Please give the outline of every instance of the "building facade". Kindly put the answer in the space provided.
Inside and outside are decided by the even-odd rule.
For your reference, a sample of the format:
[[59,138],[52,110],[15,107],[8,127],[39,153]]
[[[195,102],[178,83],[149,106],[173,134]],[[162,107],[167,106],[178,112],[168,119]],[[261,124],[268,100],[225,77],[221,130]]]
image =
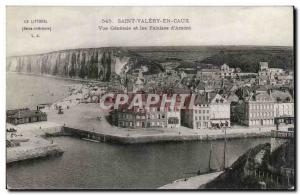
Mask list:
[[218,94],[214,93],[207,93],[203,95],[199,94],[195,99],[195,105],[190,109],[186,109],[182,110],[182,125],[195,129],[221,128],[226,127],[230,127],[230,103],[225,98]]
[[147,108],[146,107],[140,108],[136,106],[130,109],[126,108],[126,106],[118,109],[115,109],[112,113],[112,120],[114,125],[119,127],[128,128],[176,128],[180,127],[181,116],[180,114],[180,110],[176,105],[174,108],[170,108],[168,105],[162,108],[161,108],[159,102],[157,105],[153,105]]
[[254,93],[250,94],[250,96],[246,98],[246,100],[240,105],[241,107],[242,112],[240,112],[240,116],[239,120],[241,124],[248,126],[269,126],[274,125],[274,101],[266,91],[257,91]]
[[207,104],[203,102],[203,103],[193,106],[193,108],[192,109],[188,109],[182,110],[182,125],[186,126],[193,129],[206,129],[211,127],[210,120],[210,111],[209,104]]
[[281,129],[283,128],[279,126],[286,126],[286,128],[293,129],[294,127],[294,102],[293,98],[288,91],[278,91],[270,90],[270,94],[274,101],[274,122],[277,127],[277,129]]
[[236,76],[235,71],[235,69],[234,68],[230,68],[227,64],[223,64],[220,69],[220,74],[221,78],[223,78],[227,77],[234,78]]
[[230,102],[228,102],[225,98],[218,94],[211,100],[210,105],[210,116],[211,126],[214,127],[219,128],[226,127],[230,127]]
[[122,109],[114,110],[112,114],[113,118],[113,124],[116,126],[124,128],[149,128],[153,127],[155,128],[164,127],[162,128],[167,127],[167,119],[166,112],[164,111],[160,111],[156,108],[152,108],[148,109]]
[[23,109],[7,110],[6,115],[6,122],[16,125],[28,123],[39,122],[43,121],[47,121],[47,114],[38,110],[31,110],[27,108],[25,108]]

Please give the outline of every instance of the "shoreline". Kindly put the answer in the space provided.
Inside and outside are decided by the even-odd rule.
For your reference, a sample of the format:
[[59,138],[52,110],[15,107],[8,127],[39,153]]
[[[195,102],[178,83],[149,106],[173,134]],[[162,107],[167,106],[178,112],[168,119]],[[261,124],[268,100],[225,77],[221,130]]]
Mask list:
[[216,178],[223,173],[225,172],[223,171],[216,171],[218,172],[209,173],[201,175],[190,177],[179,179],[172,182],[168,184],[162,186],[157,189],[161,190],[176,190],[180,189],[187,190],[195,190],[204,188],[205,185]]
[[44,77],[48,78],[57,79],[73,81],[81,82],[86,83],[90,82],[93,83],[108,83],[104,81],[89,79],[75,78],[61,76],[57,76],[48,74],[40,74],[34,73],[18,72],[6,71],[6,74],[18,74],[31,76]]
[[29,161],[37,159],[46,159],[46,158],[58,156],[63,155],[64,152],[58,145],[55,144],[51,145],[38,147],[34,147],[26,150],[21,150],[17,152],[22,152],[20,155],[20,153],[16,155],[14,154],[10,155],[9,152],[8,150],[7,152],[7,156],[6,163],[7,165],[11,165],[22,162]]

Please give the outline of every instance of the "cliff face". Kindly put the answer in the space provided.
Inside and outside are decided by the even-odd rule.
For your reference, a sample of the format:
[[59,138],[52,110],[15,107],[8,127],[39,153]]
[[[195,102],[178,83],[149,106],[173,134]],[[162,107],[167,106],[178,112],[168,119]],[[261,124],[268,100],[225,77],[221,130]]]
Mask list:
[[83,49],[67,50],[35,55],[17,56],[7,58],[7,68],[6,66],[8,72],[18,72],[38,74],[44,74],[75,78],[95,79],[103,81],[108,81],[113,73],[119,74],[125,65],[127,65],[132,59],[137,57],[133,53],[123,49],[117,48],[93,48],[91,49]]

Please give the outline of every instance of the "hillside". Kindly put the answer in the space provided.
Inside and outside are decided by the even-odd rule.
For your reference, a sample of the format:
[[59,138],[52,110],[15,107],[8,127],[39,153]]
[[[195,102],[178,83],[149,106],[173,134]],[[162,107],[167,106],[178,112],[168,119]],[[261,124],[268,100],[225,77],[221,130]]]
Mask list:
[[259,62],[264,61],[269,62],[269,67],[274,68],[281,68],[287,70],[294,70],[294,54],[292,48],[279,48],[277,49],[259,49],[255,50],[251,49],[231,50],[223,50],[214,55],[210,56],[200,62],[204,63],[211,64],[219,66],[225,63],[234,68],[240,68],[244,72],[257,72],[259,68]]

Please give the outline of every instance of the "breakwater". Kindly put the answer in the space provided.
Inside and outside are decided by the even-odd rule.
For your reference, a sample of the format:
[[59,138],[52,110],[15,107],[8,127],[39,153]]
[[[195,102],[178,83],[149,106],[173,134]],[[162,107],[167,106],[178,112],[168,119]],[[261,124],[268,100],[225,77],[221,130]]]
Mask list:
[[60,155],[64,152],[58,145],[54,144],[48,144],[50,145],[45,145],[37,147],[23,148],[11,148],[7,149],[7,156],[6,163],[9,164],[21,161],[29,160],[39,158],[43,158],[47,157]]

